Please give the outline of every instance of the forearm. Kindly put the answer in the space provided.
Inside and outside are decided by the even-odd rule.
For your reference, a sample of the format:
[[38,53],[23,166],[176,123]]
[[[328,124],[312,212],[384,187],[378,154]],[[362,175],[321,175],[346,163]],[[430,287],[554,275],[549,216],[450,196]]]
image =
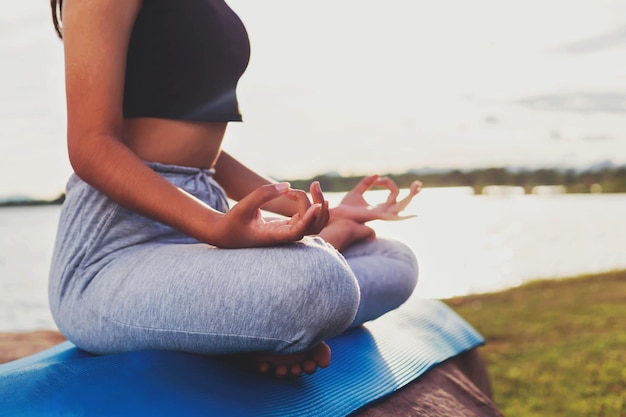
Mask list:
[[[240,162],[227,153],[222,151],[215,167],[216,171],[215,176],[216,181],[224,188],[229,198],[238,201],[256,189],[264,185],[276,182],[257,173]],[[274,200],[263,206],[263,209],[278,214],[286,216],[291,216],[298,211],[296,203],[292,200],[285,197],[281,197]]]
[[192,196],[176,187],[164,179],[147,166],[129,149],[121,142],[115,138],[103,135],[94,136],[80,138],[80,142],[70,140],[70,160],[77,175],[85,181],[124,207],[171,226],[201,241],[219,246],[222,238],[219,223],[223,215]]

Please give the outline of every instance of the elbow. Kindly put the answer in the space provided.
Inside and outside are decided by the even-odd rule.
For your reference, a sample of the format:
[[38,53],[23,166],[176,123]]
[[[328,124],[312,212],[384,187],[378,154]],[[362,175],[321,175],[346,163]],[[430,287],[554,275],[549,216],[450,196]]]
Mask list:
[[83,180],[87,181],[89,174],[89,172],[93,166],[94,162],[91,160],[92,158],[91,152],[88,151],[88,147],[81,141],[73,139],[72,136],[68,135],[68,143],[67,148],[69,161],[74,172]]
[[68,137],[68,157],[73,170],[79,177],[88,183],[93,183],[98,174],[99,168],[106,160],[108,144],[112,139],[104,135],[95,135],[97,134],[76,136],[70,134]]

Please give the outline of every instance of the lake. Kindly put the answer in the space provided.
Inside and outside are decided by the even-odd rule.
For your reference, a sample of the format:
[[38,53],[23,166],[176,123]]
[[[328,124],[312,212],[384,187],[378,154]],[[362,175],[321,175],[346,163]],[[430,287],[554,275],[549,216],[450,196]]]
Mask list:
[[[488,195],[474,195],[470,188],[424,189],[407,210],[419,217],[399,222],[373,222],[379,236],[391,236],[407,242],[416,251],[420,264],[420,277],[416,291],[419,296],[437,298],[493,291],[516,286],[529,280],[540,278],[554,278],[626,268],[626,194],[590,194],[522,195],[515,193]],[[56,328],[47,309],[47,276],[60,206],[0,208],[0,331],[21,331]],[[366,196],[371,202],[380,201],[386,195],[372,191]],[[342,194],[328,194],[329,201],[338,201]]]

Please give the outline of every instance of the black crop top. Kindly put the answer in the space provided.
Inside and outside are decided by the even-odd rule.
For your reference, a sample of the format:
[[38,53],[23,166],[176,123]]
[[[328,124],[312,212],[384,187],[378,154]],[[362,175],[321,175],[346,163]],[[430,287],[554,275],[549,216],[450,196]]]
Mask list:
[[150,117],[214,122],[241,121],[236,94],[237,83],[247,66],[250,54],[249,39],[243,23],[223,0],[144,0],[133,29],[128,50],[123,107],[124,117]]

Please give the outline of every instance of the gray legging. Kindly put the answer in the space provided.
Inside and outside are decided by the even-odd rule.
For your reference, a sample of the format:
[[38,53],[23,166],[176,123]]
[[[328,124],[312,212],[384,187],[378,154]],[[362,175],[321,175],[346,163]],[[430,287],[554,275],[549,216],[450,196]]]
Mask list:
[[[399,306],[411,295],[417,281],[417,262],[411,250],[399,242],[380,239],[352,246],[342,254],[319,238],[306,238],[299,242],[270,248],[222,249],[201,243],[165,225],[124,209],[74,175],[68,181],[66,197],[60,220],[49,282],[49,299],[54,319],[64,335],[78,346],[93,353],[106,353],[144,349],[167,349],[209,354],[219,354],[252,351],[270,351],[288,353],[305,350],[349,328],[375,318]],[[150,167],[176,186],[184,189],[221,212],[228,209],[223,189],[212,179],[212,171],[192,168],[149,163]]]

